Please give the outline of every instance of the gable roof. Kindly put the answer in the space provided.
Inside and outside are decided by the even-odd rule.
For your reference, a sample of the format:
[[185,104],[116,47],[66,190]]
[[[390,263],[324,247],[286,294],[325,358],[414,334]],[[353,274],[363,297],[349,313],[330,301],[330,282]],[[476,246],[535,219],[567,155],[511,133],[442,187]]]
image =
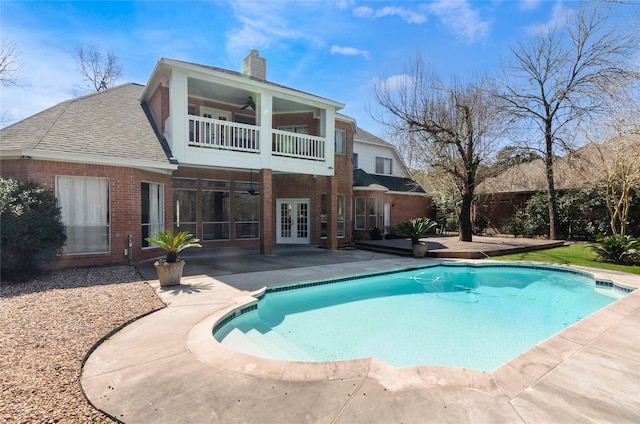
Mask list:
[[139,99],[145,86],[132,83],[128,83],[110,89],[66,101],[0,130],[0,155],[5,156],[18,155],[30,156],[36,158],[168,169],[175,169],[176,165],[171,165],[154,129]]
[[[554,180],[556,189],[563,190],[580,188],[604,178],[604,170],[605,164],[609,166],[615,155],[623,149],[633,149],[626,152],[635,151],[635,157],[640,157],[640,134],[630,134],[623,137],[616,137],[600,145],[590,143],[568,155],[554,158]],[[480,194],[501,193],[530,192],[547,190],[545,164],[541,158],[531,162],[512,166],[501,174],[495,177],[488,178],[479,185],[476,192]]]
[[389,191],[396,192],[418,194],[426,194],[425,190],[416,182],[409,178],[398,177],[386,175],[369,174],[361,169],[355,169],[353,172],[353,184],[354,188],[358,188],[376,186],[381,186],[387,188]]
[[394,146],[379,137],[375,136],[374,134],[370,133],[363,129],[358,127],[356,132],[354,135],[354,140],[359,141],[367,142],[368,143],[375,144],[391,148],[394,148]]

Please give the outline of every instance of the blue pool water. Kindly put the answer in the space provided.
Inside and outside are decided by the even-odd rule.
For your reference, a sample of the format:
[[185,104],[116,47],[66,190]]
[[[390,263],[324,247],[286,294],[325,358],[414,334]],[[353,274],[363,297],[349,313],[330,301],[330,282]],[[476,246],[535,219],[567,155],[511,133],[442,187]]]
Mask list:
[[310,361],[334,361],[374,356],[394,366],[431,365],[457,366],[489,371],[622,296],[622,292],[609,288],[600,288],[591,277],[533,267],[447,266],[440,265],[396,273],[276,292],[269,292],[260,299],[256,308],[235,318],[215,332],[216,339],[226,346],[252,355],[287,360]]

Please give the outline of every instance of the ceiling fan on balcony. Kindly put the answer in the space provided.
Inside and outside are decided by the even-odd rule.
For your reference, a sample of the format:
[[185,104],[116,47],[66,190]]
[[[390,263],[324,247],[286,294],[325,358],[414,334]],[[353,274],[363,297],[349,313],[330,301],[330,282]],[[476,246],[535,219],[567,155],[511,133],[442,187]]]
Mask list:
[[241,109],[242,110],[249,108],[253,109],[254,110],[256,109],[256,105],[252,97],[253,96],[248,96],[248,98],[245,104],[245,105],[242,106]]
[[258,194],[254,188],[253,187],[253,171],[252,169],[250,170],[251,174],[251,178],[250,176],[251,181],[250,184],[250,188],[248,191],[248,193],[252,196],[256,195]]

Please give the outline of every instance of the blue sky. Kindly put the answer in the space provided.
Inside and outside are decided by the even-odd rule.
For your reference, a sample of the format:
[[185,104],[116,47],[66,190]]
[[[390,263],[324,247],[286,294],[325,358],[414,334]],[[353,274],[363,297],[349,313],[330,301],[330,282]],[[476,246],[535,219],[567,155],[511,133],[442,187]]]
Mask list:
[[[73,96],[73,89],[82,83],[72,55],[75,46],[95,44],[118,55],[124,71],[121,83],[134,82],[145,84],[158,59],[168,57],[240,71],[242,58],[254,47],[267,59],[267,77],[271,81],[344,103],[347,107],[340,112],[355,118],[361,128],[383,136],[383,128],[369,116],[368,109],[375,106],[371,98],[373,79],[401,75],[404,67],[418,52],[444,78],[454,72],[464,75],[495,71],[501,60],[509,59],[509,48],[531,36],[537,27],[550,24],[578,6],[578,2],[533,0],[453,1],[285,1],[236,1],[216,1],[70,2],[2,1],[0,8],[1,37],[3,42],[13,42],[21,53],[18,59],[22,66],[16,75],[21,87],[1,88],[1,110],[13,121],[27,117]],[[630,9],[637,5],[615,5],[617,18],[624,25]]]

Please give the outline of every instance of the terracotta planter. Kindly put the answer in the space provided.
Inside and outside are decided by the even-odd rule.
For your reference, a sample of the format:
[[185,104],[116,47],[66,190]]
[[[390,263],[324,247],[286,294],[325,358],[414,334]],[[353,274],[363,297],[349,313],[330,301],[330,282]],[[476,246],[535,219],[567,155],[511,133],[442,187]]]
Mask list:
[[412,244],[413,257],[417,258],[423,258],[425,257],[428,250],[428,246],[427,243],[418,243],[416,244]]
[[171,263],[169,263],[163,260],[159,260],[154,263],[157,273],[160,284],[161,287],[179,285],[181,278],[185,262],[181,260]]

